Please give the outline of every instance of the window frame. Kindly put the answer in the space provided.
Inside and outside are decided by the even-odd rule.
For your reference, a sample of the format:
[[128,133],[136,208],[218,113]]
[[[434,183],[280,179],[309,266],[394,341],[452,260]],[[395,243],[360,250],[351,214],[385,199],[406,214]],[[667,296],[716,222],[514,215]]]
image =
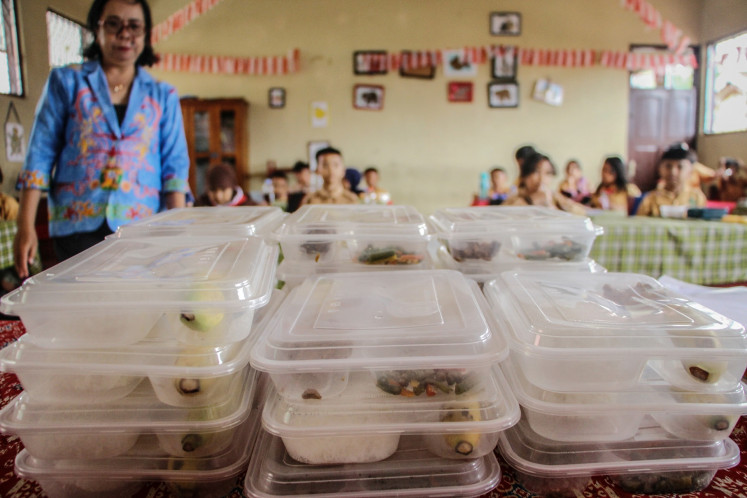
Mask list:
[[712,131],[713,127],[713,101],[715,93],[713,90],[713,79],[714,75],[711,67],[715,51],[715,46],[719,43],[743,35],[747,36],[747,29],[743,29],[709,41],[705,43],[705,63],[703,81],[703,111],[701,127],[701,131],[704,136],[720,136],[732,134],[747,133],[747,122],[744,129],[731,131]]
[[[10,20],[6,20],[6,15],[1,16],[3,20],[1,28],[5,31],[6,45],[6,50],[2,52],[7,54],[8,62],[8,73],[10,85],[10,92],[0,91],[0,95],[11,97],[25,97],[26,93],[26,89],[25,80],[23,72],[23,58],[20,47],[20,25],[18,17],[17,0],[1,0],[0,6],[6,14],[9,9],[13,17],[11,26]],[[16,80],[14,83],[11,72],[14,68],[17,72]],[[9,26],[11,33],[7,33],[6,26]],[[17,92],[13,89],[14,85],[18,87]],[[13,56],[14,61],[11,61],[11,53]]]
[[[49,60],[50,56],[49,49],[50,40],[49,35],[49,24],[47,20],[47,16],[50,12],[55,15],[79,26],[83,35],[81,41],[81,49],[84,50],[89,42],[86,39],[86,33],[90,33],[86,24],[78,21],[52,8],[47,8],[45,15],[45,22],[47,30],[48,39],[47,40],[47,50],[48,61],[50,68],[57,67],[62,67],[60,66],[53,66],[51,60]],[[81,54],[81,63],[85,60]],[[93,38],[93,34],[90,34],[91,41]]]

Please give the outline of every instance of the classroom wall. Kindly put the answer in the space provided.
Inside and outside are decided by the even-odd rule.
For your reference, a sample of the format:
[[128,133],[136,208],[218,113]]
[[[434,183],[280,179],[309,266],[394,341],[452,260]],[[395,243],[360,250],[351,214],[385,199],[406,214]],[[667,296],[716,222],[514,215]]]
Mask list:
[[[747,30],[747,3],[743,0],[712,0],[704,2],[702,18],[701,39],[703,46],[702,54],[706,53],[705,48],[706,44],[737,33]],[[717,167],[720,157],[724,156],[740,158],[747,161],[747,131],[712,135],[706,135],[702,133],[703,114],[703,100],[701,99],[699,126],[700,135],[698,136],[697,149],[700,161],[711,167]],[[702,75],[705,79],[705,70]],[[702,88],[706,88],[704,82]]]
[[[356,50],[436,49],[501,43],[540,48],[585,48],[625,50],[632,44],[660,44],[658,32],[646,29],[636,15],[621,8],[617,0],[511,0],[427,1],[375,0],[364,2],[337,0],[224,0],[212,10],[155,48],[165,52],[246,56],[283,55],[291,48],[301,49],[301,71],[288,76],[219,76],[153,71],[155,76],[173,83],[182,95],[205,97],[242,97],[250,101],[250,172],[261,176],[268,160],[283,167],[307,156],[307,142],[326,139],[343,150],[347,164],[362,168],[374,164],[382,171],[382,185],[391,191],[396,202],[411,203],[426,213],[445,205],[465,205],[477,189],[479,172],[496,165],[505,166],[514,177],[513,149],[530,142],[551,156],[560,169],[571,156],[579,159],[592,183],[598,182],[601,158],[609,154],[625,154],[627,146],[628,85],[626,71],[599,68],[579,69],[519,67],[520,105],[517,109],[489,109],[487,103],[488,65],[480,66],[474,82],[473,103],[447,103],[447,82],[440,69],[433,80],[406,79],[394,74],[367,77],[352,75],[352,53]],[[12,98],[29,134],[35,105],[48,72],[44,15],[48,7],[83,22],[91,0],[25,0],[17,2],[27,90],[25,98]],[[650,0],[667,17],[696,41],[730,29],[731,24],[745,25],[729,12],[740,7],[745,0]],[[385,85],[386,93],[383,112],[353,110],[352,87],[361,83]],[[498,10],[521,12],[524,27],[520,37],[494,37],[488,31],[489,12]],[[532,86],[538,78],[548,78],[565,88],[564,106],[554,107],[530,100]],[[326,100],[331,111],[328,128],[311,128],[310,102]],[[188,0],[150,0],[156,23],[186,4]],[[267,90],[275,85],[287,89],[287,106],[279,111],[267,107]],[[7,177],[3,190],[10,193],[21,163],[7,163],[3,154],[0,162]],[[0,97],[0,106],[7,108],[8,97]]]

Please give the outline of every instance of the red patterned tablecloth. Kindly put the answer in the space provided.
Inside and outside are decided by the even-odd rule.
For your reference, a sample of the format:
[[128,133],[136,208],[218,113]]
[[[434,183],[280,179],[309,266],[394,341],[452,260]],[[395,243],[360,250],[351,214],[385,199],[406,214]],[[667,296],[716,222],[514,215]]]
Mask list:
[[[691,498],[742,497],[747,496],[747,419],[742,417],[731,436],[741,449],[742,462],[736,467],[719,471],[708,488],[700,492],[680,496]],[[14,473],[14,458],[23,447],[18,437],[11,435],[0,435],[0,497],[9,498],[47,498],[42,489],[36,482],[20,479]],[[517,483],[513,472],[498,455],[501,464],[502,478],[498,488],[480,498],[517,497],[536,497]],[[593,477],[583,494],[584,497],[600,497],[619,498],[669,496],[673,495],[634,495],[625,492],[613,484],[609,477]],[[9,374],[0,374],[0,407],[4,406],[23,390],[15,375]],[[0,349],[16,339],[25,332],[20,321],[0,321]],[[165,498],[170,495],[167,486],[162,483],[153,483],[144,487],[137,493],[136,498]],[[243,474],[237,480],[235,487],[227,498],[243,498]]]

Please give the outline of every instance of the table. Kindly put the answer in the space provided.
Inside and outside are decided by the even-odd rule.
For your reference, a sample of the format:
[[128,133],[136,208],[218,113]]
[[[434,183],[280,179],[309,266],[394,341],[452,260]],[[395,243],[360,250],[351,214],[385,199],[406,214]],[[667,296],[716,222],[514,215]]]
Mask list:
[[[738,444],[741,449],[742,462],[736,467],[719,471],[708,488],[701,492],[684,495],[693,498],[713,498],[727,496],[747,496],[747,418],[742,417],[731,436]],[[6,498],[47,498],[42,489],[35,481],[28,481],[18,478],[13,471],[15,456],[23,447],[19,439],[12,435],[0,435],[0,496]],[[495,489],[481,498],[517,497],[530,498],[536,496],[526,490],[517,483],[512,469],[498,456],[502,473],[502,480]],[[622,498],[645,497],[654,497],[658,495],[632,495],[623,491],[612,483],[608,477],[601,476],[592,478],[583,495],[587,497],[601,496]],[[0,407],[4,406],[23,390],[15,375],[3,373],[0,377]],[[26,332],[20,321],[0,321],[0,350]],[[134,498],[169,498],[168,487],[162,483],[152,483],[143,486]],[[226,498],[243,498],[243,486],[244,474],[237,479],[236,485]]]
[[691,283],[712,285],[747,282],[747,225],[714,221],[688,220],[642,217],[628,217],[609,215],[592,216],[595,224],[604,227],[604,234],[597,238],[589,256],[610,271],[642,273],[657,278],[665,274]]

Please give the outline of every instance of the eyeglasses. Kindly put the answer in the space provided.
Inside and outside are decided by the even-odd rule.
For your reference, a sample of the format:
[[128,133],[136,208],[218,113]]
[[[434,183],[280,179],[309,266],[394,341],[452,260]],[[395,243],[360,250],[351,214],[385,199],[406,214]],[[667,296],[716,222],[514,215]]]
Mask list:
[[109,34],[118,35],[124,28],[128,29],[132,36],[137,37],[142,36],[145,31],[145,25],[143,22],[136,20],[131,20],[127,22],[118,17],[108,17],[104,20],[100,20],[98,25],[103,27],[105,32]]

